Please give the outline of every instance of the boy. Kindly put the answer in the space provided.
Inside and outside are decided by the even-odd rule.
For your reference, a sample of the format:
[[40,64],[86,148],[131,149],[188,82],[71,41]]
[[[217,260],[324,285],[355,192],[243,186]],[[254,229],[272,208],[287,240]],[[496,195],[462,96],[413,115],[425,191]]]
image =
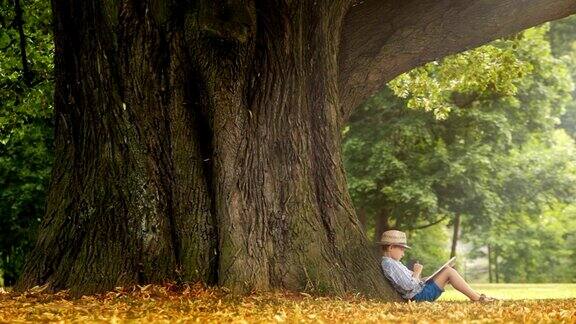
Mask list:
[[404,255],[404,251],[408,247],[405,233],[397,230],[388,230],[383,233],[379,243],[382,247],[383,256],[381,264],[384,274],[398,293],[406,300],[419,301],[435,301],[444,291],[444,287],[448,282],[457,290],[466,295],[470,300],[483,302],[488,301],[494,301],[495,299],[476,292],[469,286],[456,270],[448,266],[438,273],[432,280],[426,281],[428,278],[420,279],[423,266],[417,262],[414,266],[413,272],[406,268],[403,264],[399,262]]

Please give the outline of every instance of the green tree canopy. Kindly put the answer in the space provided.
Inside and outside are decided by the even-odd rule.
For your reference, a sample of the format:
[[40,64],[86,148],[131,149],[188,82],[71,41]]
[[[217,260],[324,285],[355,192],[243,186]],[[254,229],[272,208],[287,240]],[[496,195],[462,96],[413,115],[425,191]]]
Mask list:
[[352,117],[349,127],[345,129],[344,149],[351,193],[357,206],[368,209],[372,214],[384,211],[402,226],[411,227],[422,221],[434,221],[443,215],[458,213],[473,215],[479,219],[499,214],[505,208],[512,208],[513,200],[503,201],[499,183],[493,176],[505,161],[510,150],[526,142],[533,136],[546,137],[557,125],[565,107],[571,99],[572,83],[567,65],[552,55],[546,35],[548,26],[527,31],[517,36],[487,45],[408,72],[391,82],[392,92],[385,90],[366,104]]

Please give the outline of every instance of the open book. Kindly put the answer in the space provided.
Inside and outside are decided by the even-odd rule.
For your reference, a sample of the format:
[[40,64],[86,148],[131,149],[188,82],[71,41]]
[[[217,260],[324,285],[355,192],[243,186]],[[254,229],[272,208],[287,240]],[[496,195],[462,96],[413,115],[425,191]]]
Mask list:
[[453,265],[455,260],[456,260],[456,256],[455,256],[450,259],[444,264],[440,267],[431,275],[425,280],[427,281],[432,280],[435,275],[436,275],[443,269],[447,266],[451,266]]

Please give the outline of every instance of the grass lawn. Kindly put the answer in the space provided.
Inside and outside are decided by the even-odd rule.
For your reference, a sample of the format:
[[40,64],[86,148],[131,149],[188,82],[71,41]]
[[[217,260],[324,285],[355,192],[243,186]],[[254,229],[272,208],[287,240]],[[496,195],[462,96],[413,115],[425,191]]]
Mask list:
[[[557,299],[576,298],[576,284],[471,284],[472,288],[477,291],[496,298],[504,300],[545,299]],[[450,301],[462,301],[467,300],[467,297],[455,290],[450,286],[448,285],[446,292],[442,294],[439,300]]]
[[[442,301],[431,303],[382,302],[351,295],[347,297],[322,297],[299,293],[267,293],[244,296],[232,295],[220,289],[197,286],[176,288],[172,286],[149,286],[122,289],[99,295],[72,298],[65,292],[50,294],[35,290],[19,295],[14,293],[0,292],[0,323],[25,322],[96,323],[185,323],[189,322],[212,323],[337,323],[341,322],[364,323],[401,323],[430,322],[451,323],[455,322],[500,323],[516,322],[527,323],[576,323],[576,299],[514,300],[504,300],[491,303],[477,303],[465,301]],[[476,285],[478,289],[499,297],[510,296],[516,298],[538,298],[539,292],[549,298],[558,290],[549,285],[514,285],[514,290],[508,285]],[[574,285],[558,285],[562,290],[556,297],[574,296]],[[566,295],[565,290],[570,290],[572,295]]]

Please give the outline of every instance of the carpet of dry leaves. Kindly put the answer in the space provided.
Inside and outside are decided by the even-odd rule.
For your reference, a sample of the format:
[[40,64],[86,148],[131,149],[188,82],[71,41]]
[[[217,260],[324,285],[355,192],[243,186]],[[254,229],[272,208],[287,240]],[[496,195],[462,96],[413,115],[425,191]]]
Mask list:
[[161,286],[155,285],[120,288],[106,294],[73,298],[65,291],[53,294],[44,293],[41,288],[35,288],[23,294],[0,292],[0,322],[60,321],[69,322],[133,322],[137,321],[156,322],[229,322],[242,323],[265,322],[307,322],[322,323],[345,322],[491,322],[576,323],[576,299],[547,300],[501,301],[490,303],[456,302],[414,303],[399,303],[375,301],[358,296],[349,296],[344,298],[312,296],[304,293],[271,293],[243,296],[230,294],[221,289],[207,288],[200,286],[175,286],[169,284]]

